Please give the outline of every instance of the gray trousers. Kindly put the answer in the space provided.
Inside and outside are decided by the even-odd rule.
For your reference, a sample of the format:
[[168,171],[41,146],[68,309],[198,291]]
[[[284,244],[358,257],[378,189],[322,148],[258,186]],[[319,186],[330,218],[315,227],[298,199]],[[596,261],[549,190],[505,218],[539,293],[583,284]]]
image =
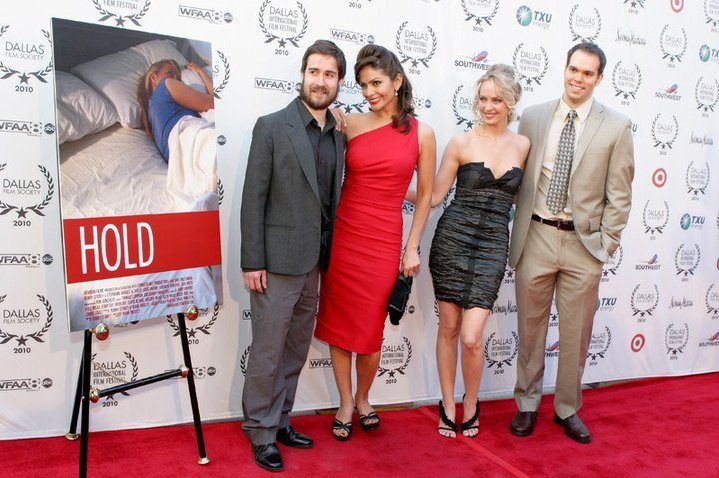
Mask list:
[[290,425],[289,416],[294,402],[299,375],[306,360],[313,333],[317,307],[319,271],[316,267],[307,274],[295,276],[267,273],[267,288],[264,293],[251,292],[251,316],[252,338],[243,392],[242,403],[244,419],[243,431],[253,445],[275,443],[277,429]]

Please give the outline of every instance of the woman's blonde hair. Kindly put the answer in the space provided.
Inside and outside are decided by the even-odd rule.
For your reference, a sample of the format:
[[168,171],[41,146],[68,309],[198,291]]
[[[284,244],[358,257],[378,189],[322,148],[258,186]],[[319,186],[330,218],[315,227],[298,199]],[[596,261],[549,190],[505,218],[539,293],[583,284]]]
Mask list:
[[166,59],[153,63],[145,74],[140,80],[137,86],[136,92],[136,96],[141,109],[141,116],[142,126],[146,133],[152,137],[152,131],[148,116],[149,100],[152,94],[151,76],[159,71],[165,64],[170,64],[179,75],[181,69],[178,63],[174,60],[170,59]]
[[478,107],[481,86],[488,81],[492,81],[495,86],[499,91],[501,97],[509,109],[508,120],[510,124],[516,117],[515,109],[517,104],[520,99],[522,92],[521,86],[517,79],[515,69],[508,65],[499,63],[494,65],[475,83],[474,92],[474,97],[472,107],[475,118],[478,122],[482,121],[481,115],[479,114]]

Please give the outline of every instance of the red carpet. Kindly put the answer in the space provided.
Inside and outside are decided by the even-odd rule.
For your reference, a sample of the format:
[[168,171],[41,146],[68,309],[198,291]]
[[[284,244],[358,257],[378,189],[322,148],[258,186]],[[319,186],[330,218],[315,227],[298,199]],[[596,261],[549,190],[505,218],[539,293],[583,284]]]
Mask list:
[[[331,415],[297,417],[292,421],[296,428],[312,436],[317,444],[313,450],[282,449],[286,471],[276,476],[319,477],[339,474],[343,476],[484,477],[719,477],[719,461],[716,457],[719,440],[719,421],[716,413],[719,402],[719,372],[689,377],[644,380],[584,392],[585,403],[581,416],[592,432],[594,440],[590,445],[580,445],[565,437],[561,428],[552,422],[552,395],[544,398],[534,435],[519,439],[508,432],[508,423],[516,410],[512,400],[483,402],[480,420],[480,433],[477,439],[443,439],[435,433],[437,406],[408,410],[382,412],[382,427],[374,433],[363,433],[356,422],[353,438],[347,443],[336,442],[329,434]],[[204,427],[210,464],[204,467],[196,464],[197,454],[193,428],[188,426],[92,433],[90,438],[89,476],[191,477],[272,476],[252,463],[249,447],[238,422],[209,424]],[[79,443],[59,438],[0,441],[3,478],[30,477],[76,477]]]

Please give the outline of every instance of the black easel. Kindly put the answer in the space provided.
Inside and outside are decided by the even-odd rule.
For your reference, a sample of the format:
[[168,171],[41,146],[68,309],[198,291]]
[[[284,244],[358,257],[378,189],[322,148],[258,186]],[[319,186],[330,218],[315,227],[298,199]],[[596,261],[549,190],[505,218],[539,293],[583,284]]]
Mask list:
[[[70,440],[75,440],[79,437],[76,432],[79,411],[82,404],[81,434],[79,476],[83,478],[87,477],[87,465],[89,434],[89,401],[96,403],[100,398],[113,395],[128,390],[179,376],[187,378],[188,387],[199,454],[198,464],[205,465],[210,461],[206,454],[202,426],[197,397],[184,313],[177,314],[184,362],[179,368],[148,377],[101,390],[90,388],[92,353],[92,333],[96,335],[99,340],[104,340],[110,335],[107,325],[101,324],[94,329],[84,330],[84,343],[70,427],[65,437]],[[187,317],[191,320],[197,319],[198,309],[192,305],[187,312]]]

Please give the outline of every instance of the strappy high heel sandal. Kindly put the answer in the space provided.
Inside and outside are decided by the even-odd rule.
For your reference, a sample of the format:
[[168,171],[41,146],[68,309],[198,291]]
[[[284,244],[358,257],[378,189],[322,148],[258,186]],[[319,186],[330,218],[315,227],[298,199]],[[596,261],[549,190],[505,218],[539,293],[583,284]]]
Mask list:
[[437,427],[439,433],[441,431],[446,431],[454,433],[454,436],[450,436],[439,434],[442,436],[449,438],[456,438],[457,427],[456,423],[448,418],[443,407],[443,403],[440,399],[439,404],[439,414],[442,425]]
[[359,414],[360,426],[363,431],[367,432],[372,431],[378,428],[380,424],[380,419],[376,411],[373,411],[367,414]]
[[[476,405],[476,409],[474,415],[469,419],[461,423],[460,428],[464,436],[468,438],[474,438],[478,436],[479,424],[478,420],[480,412],[480,403],[477,399]],[[473,430],[477,430],[477,433],[469,435],[464,433]],[[476,420],[476,426],[474,424]]]
[[[352,422],[344,423],[339,420],[340,419],[335,418],[332,424],[331,430],[333,437],[339,441],[348,441],[352,434]],[[341,435],[336,432],[346,431],[346,435]]]

